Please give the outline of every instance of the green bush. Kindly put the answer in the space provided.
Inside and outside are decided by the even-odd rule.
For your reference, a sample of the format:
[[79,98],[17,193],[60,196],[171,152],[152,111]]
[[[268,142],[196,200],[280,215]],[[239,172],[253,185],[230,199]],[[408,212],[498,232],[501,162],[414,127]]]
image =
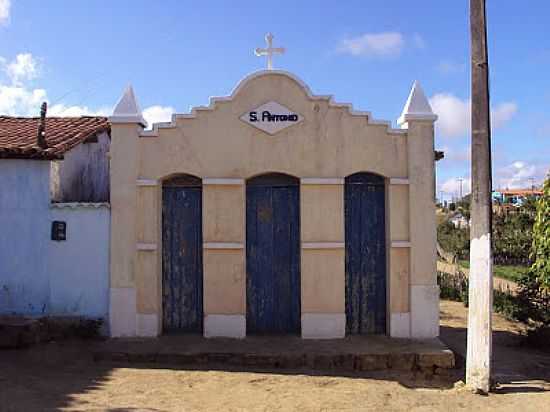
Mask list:
[[455,254],[459,260],[468,258],[469,254],[469,229],[465,228],[455,228],[451,222],[447,220],[438,225],[437,230],[437,238],[440,245],[445,251]]
[[548,292],[550,291],[550,173],[544,184],[542,197],[537,201],[536,210],[536,216],[533,231],[533,237],[531,257],[533,261],[531,269],[539,284]]
[[440,288],[440,298],[454,301],[458,301],[463,302],[467,307],[468,299],[468,281],[467,277],[462,274],[455,276],[453,276],[443,272],[437,272],[437,282]]
[[[493,216],[492,231],[493,239],[493,256],[495,265],[515,265],[528,266],[532,263],[530,257],[531,251],[531,246],[534,240],[533,235],[533,225],[535,221],[535,216],[540,214],[535,210],[535,203],[533,199],[527,199],[522,207],[511,212]],[[437,226],[437,234],[438,242],[445,251],[455,254],[459,260],[469,259],[469,251],[470,235],[469,228],[456,228],[449,220],[445,220]],[[466,198],[456,205],[462,216],[469,217],[469,198]],[[545,247],[549,248],[550,254],[550,237],[546,237]],[[550,220],[550,209],[546,215],[546,221]],[[550,231],[547,224],[540,224],[545,227],[546,232]],[[547,207],[550,208],[550,200]],[[542,245],[545,241],[539,241]],[[550,232],[545,234],[550,236]]]

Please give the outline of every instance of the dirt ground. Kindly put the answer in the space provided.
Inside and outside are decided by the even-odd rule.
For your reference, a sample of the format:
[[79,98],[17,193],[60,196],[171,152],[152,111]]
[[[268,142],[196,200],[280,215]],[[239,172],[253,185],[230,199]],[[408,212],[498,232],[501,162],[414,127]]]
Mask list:
[[462,355],[465,350],[466,309],[459,303],[441,302],[441,335],[446,344],[459,354],[459,366],[451,377],[426,379],[425,377],[385,372],[363,375],[327,374],[302,371],[267,371],[263,372],[205,369],[199,370],[162,368],[158,366],[93,363],[90,352],[91,344],[74,342],[44,344],[25,350],[0,351],[0,411],[198,411],[287,411],[291,410],[310,411],[429,411],[482,410],[550,412],[550,356],[527,350],[518,346],[521,325],[509,322],[496,314],[494,339],[495,375],[500,384],[495,392],[487,396],[474,395],[462,387],[460,381],[464,376]]

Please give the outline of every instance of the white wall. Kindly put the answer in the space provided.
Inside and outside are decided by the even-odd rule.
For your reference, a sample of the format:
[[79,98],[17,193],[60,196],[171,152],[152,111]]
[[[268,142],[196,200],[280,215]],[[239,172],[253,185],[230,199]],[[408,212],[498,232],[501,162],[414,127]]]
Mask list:
[[0,159],[0,313],[19,313],[38,314],[47,313],[49,309],[49,279],[45,264],[45,258],[49,244],[50,229],[49,222],[49,161],[14,159]]
[[[50,161],[0,158],[0,314],[54,315],[75,315],[108,318],[110,215],[109,205],[87,204],[50,206],[49,189]],[[51,223],[54,219],[67,222],[67,241],[51,241]]]
[[50,220],[57,220],[66,222],[66,241],[49,241],[48,270],[50,278],[50,313],[55,314],[83,315],[91,317],[102,317],[107,319],[109,295],[109,249],[110,227],[110,211],[107,204],[54,204],[51,209]]
[[52,200],[59,202],[109,202],[109,159],[107,154],[110,147],[110,136],[106,131],[97,135],[97,142],[85,142],[78,145],[64,154],[64,159],[53,163],[51,181]]

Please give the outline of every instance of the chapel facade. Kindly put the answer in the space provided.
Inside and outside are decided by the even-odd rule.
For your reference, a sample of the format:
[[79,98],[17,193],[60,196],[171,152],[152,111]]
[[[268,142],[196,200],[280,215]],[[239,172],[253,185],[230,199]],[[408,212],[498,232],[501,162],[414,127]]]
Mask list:
[[396,130],[389,122],[375,121],[368,112],[355,112],[349,104],[335,103],[331,96],[317,96],[297,77],[285,71],[268,70],[256,72],[242,80],[228,97],[212,98],[209,107],[197,107],[188,114],[173,114],[171,122],[156,124],[147,131],[132,89],[127,89],[111,115],[111,251],[110,328],[112,336],[155,336],[172,333],[202,334],[207,337],[243,338],[248,335],[299,335],[305,338],[342,338],[348,335],[379,334],[402,338],[431,338],[439,335],[439,289],[436,282],[436,232],[434,190],[434,115],[419,84],[414,85]]

